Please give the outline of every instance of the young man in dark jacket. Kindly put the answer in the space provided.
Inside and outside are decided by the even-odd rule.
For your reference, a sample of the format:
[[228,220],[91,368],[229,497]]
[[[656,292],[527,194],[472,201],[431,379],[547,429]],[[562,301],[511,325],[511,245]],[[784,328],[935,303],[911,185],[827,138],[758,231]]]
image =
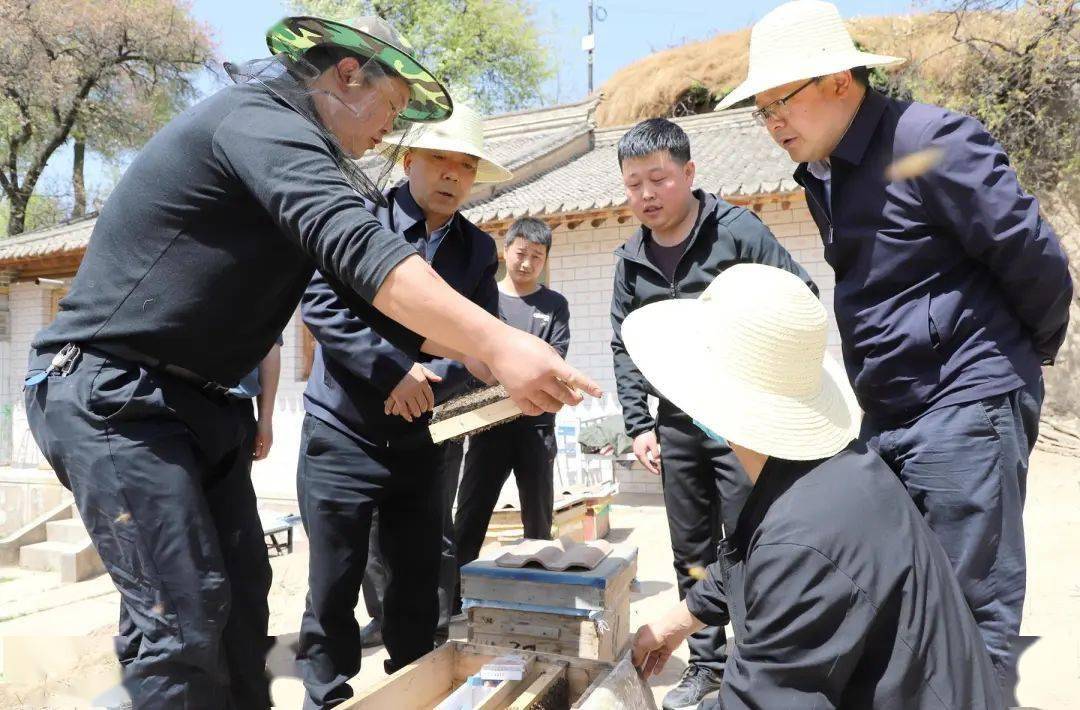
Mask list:
[[702,625],[731,623],[735,639],[717,701],[707,700],[702,708],[845,708],[865,710],[993,710],[1002,707],[1001,695],[986,651],[944,551],[899,482],[876,453],[856,438],[859,410],[842,368],[825,353],[827,316],[823,305],[792,275],[770,267],[742,263],[721,274],[699,300],[656,303],[630,315],[624,329],[626,348],[652,383],[693,417],[708,434],[729,444],[753,484],[734,533],[683,603],[637,630],[632,658],[646,676],[659,671],[687,634]]
[[[665,119],[649,119],[630,129],[619,142],[618,155],[629,205],[643,227],[617,252],[611,312],[616,383],[628,434],[634,441],[634,454],[650,472],[661,475],[680,595],[684,595],[694,582],[689,570],[712,563],[723,529],[732,532],[750,484],[730,449],[704,436],[687,415],[661,396],[656,420],[649,414],[647,395],[656,394],[627,353],[621,335],[622,321],[634,310],[654,301],[698,297],[718,274],[738,262],[771,264],[795,273],[817,292],[812,280],[753,213],[693,187],[694,171],[688,136],[679,126]],[[725,637],[722,625],[695,633],[690,640],[690,664],[681,682],[664,699],[665,710],[695,707],[704,695],[720,686],[725,660]]]
[[[477,559],[502,487],[513,470],[518,490],[525,538],[550,539],[553,519],[553,469],[557,448],[554,431],[554,415],[521,418],[470,437],[459,492],[455,526],[458,567]],[[551,244],[551,230],[543,221],[532,218],[522,218],[510,225],[505,240],[506,275],[499,283],[499,315],[504,322],[540,337],[564,357],[570,345],[569,310],[566,298],[540,283]]]
[[[392,345],[382,334],[391,323],[372,308],[351,309],[316,275],[302,302],[303,317],[318,343],[305,397],[306,415],[301,439],[297,481],[299,506],[310,545],[309,594],[300,632],[298,658],[307,691],[305,708],[330,707],[353,695],[348,680],[360,669],[361,635],[353,613],[367,565],[370,537],[383,558],[373,569],[385,568],[389,583],[368,593],[388,651],[387,673],[406,665],[433,648],[438,618],[440,569],[455,570],[451,556],[441,565],[440,550],[449,539],[449,518],[458,469],[446,470],[447,446],[433,444],[427,428],[433,405],[468,388],[472,377],[461,363],[443,358],[417,360]],[[495,315],[498,301],[495,278],[498,262],[494,240],[457,212],[476,181],[497,182],[511,177],[508,171],[484,157],[480,119],[467,107],[458,105],[452,118],[415,138],[407,138],[403,165],[408,180],[386,192],[387,207],[372,208],[376,219],[417,248],[434,269],[452,288]],[[447,619],[454,578],[443,574],[442,615]],[[377,510],[378,526],[371,524]]]
[[[878,451],[902,481],[947,552],[1003,681],[1012,669],[1011,641],[1018,635],[1027,579],[1022,516],[1029,454],[1036,441],[1043,391],[1041,366],[1052,364],[1067,329],[1072,290],[1066,257],[1050,225],[1040,217],[1038,201],[1022,189],[1004,151],[976,120],[933,106],[891,99],[868,88],[866,67],[901,61],[857,51],[833,5],[817,1],[781,5],[754,27],[755,57],[782,57],[786,51],[819,58],[813,62],[786,62],[784,73],[760,72],[735,90],[720,106],[753,95],[761,123],[799,165],[794,178],[803,185],[836,279],[834,306],[848,373],[865,414],[861,438]],[[783,38],[793,31],[801,40],[794,47]]]

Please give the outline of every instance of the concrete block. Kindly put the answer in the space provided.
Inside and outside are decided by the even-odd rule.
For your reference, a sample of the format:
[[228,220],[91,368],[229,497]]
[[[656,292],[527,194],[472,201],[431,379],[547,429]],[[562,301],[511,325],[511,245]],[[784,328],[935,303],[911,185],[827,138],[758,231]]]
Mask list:
[[105,573],[104,565],[92,543],[87,539],[76,551],[66,554],[61,558],[60,575],[61,584],[69,584],[79,582]]
[[80,519],[68,519],[52,521],[46,524],[47,534],[47,540],[51,542],[81,543],[89,539],[88,534],[85,527]]
[[79,550],[80,546],[69,543],[53,542],[47,541],[21,547],[20,554],[19,566],[27,569],[43,571],[60,571],[63,557],[68,554],[73,554]]

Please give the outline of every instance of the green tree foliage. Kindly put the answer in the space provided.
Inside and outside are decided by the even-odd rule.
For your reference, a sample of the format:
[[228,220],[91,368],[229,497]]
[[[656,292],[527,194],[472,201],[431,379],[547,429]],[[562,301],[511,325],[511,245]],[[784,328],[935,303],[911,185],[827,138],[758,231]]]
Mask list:
[[456,98],[469,100],[479,111],[488,113],[514,110],[540,104],[542,83],[552,74],[548,51],[534,22],[533,7],[523,0],[293,0],[292,7],[298,12],[345,21],[356,16],[377,15],[384,18],[409,40],[422,64],[450,87]]
[[[103,154],[138,146],[177,109],[190,90],[192,77],[212,56],[207,30],[192,20],[178,0],[0,0],[0,164],[0,185],[9,208],[8,234],[18,234],[27,227],[27,212],[42,172],[61,146],[71,139]],[[74,180],[78,193],[79,169]]]
[[[25,228],[30,231],[51,226],[64,219],[64,212],[57,199],[51,196],[33,194],[26,209]],[[7,234],[10,211],[10,203],[3,198],[0,202],[0,234]]]

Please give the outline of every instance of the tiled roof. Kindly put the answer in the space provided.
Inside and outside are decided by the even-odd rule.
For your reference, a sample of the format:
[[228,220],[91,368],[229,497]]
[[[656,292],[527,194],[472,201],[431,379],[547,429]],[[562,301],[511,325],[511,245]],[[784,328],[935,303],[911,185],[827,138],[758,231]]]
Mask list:
[[[617,166],[616,143],[628,127],[595,131],[591,148],[584,142],[578,153],[547,169],[541,161],[533,168],[542,171],[530,178],[527,166],[540,158],[555,160],[593,129],[590,118],[594,100],[578,104],[487,119],[484,126],[492,131],[486,143],[494,158],[512,170],[521,170],[522,180],[499,189],[467,206],[465,213],[472,221],[480,223],[523,216],[585,211],[623,205],[625,197]],[[676,119],[688,133],[697,170],[696,184],[704,189],[730,197],[789,192],[799,188],[791,177],[794,167],[789,158],[750,117],[748,109]],[[0,239],[0,265],[14,266],[21,262],[84,250],[96,219],[89,218],[8,239]]]
[[[696,185],[708,191],[733,196],[789,192],[799,188],[792,177],[795,166],[789,158],[751,118],[749,109],[677,119],[690,136],[692,153],[697,169]],[[499,191],[492,197],[470,205],[464,212],[472,221],[480,223],[523,216],[585,211],[623,205],[626,201],[617,163],[616,148],[618,140],[628,127],[597,131],[593,149],[509,190]]]
[[[591,131],[591,126],[583,122],[577,125],[566,126],[493,136],[485,140],[485,147],[495,161],[512,171],[519,169],[539,157],[547,154],[586,132]],[[366,158],[361,160],[360,165],[366,170],[378,164],[381,158]],[[400,167],[395,167],[388,178],[392,182],[404,177]]]
[[0,264],[22,261],[80,251],[86,247],[97,217],[93,216],[73,222],[38,231],[26,233],[15,237],[0,239]]

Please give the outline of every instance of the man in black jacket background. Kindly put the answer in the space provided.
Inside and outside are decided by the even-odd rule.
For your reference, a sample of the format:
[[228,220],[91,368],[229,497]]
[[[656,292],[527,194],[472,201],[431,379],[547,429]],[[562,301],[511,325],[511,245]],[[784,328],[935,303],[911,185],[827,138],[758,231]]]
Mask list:
[[[649,414],[647,395],[657,395],[626,352],[621,333],[623,319],[637,308],[659,300],[698,297],[718,274],[736,263],[751,262],[777,266],[798,275],[816,294],[816,286],[757,216],[714,195],[693,188],[695,169],[686,132],[667,119],[648,119],[631,128],[618,143],[618,156],[629,205],[643,227],[618,250],[611,310],[614,365],[617,388],[628,435],[634,439],[634,455],[652,473],[661,475],[680,595],[684,595],[695,582],[689,570],[713,563],[723,530],[732,532],[751,484],[729,448],[705,436],[686,414],[661,397],[656,420]],[[717,625],[690,636],[690,663],[681,681],[664,699],[665,710],[696,707],[702,697],[720,686],[726,658],[724,629]]]

